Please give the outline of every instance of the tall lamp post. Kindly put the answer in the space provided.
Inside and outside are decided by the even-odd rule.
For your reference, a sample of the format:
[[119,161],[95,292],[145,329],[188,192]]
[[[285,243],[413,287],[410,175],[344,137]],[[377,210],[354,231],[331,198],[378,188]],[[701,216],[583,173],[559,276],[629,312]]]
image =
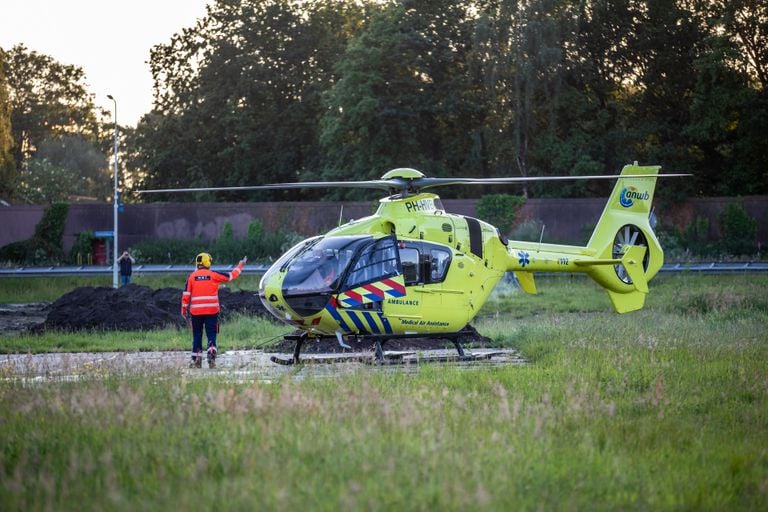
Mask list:
[[114,157],[114,186],[113,209],[113,233],[114,237],[113,244],[113,288],[118,288],[118,270],[117,266],[118,252],[118,136],[117,113],[117,104],[115,99],[111,94],[106,96],[114,102],[114,145],[113,149]]

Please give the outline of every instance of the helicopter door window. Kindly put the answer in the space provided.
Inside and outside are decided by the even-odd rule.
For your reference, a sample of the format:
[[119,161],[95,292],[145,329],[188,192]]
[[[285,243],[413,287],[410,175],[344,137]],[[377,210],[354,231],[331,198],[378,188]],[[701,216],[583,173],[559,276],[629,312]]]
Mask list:
[[444,281],[451,261],[451,250],[424,242],[400,242],[399,253],[403,271],[404,279],[406,285],[437,283]]
[[407,247],[399,249],[400,257],[403,270],[405,284],[408,285],[416,284],[420,282],[419,251],[415,248]]
[[430,282],[442,282],[445,278],[449,264],[451,259],[451,255],[449,251],[435,248],[431,248],[430,251],[431,262],[430,275]]
[[346,280],[345,288],[348,289],[399,275],[398,256],[394,238],[388,237],[377,241],[362,250]]

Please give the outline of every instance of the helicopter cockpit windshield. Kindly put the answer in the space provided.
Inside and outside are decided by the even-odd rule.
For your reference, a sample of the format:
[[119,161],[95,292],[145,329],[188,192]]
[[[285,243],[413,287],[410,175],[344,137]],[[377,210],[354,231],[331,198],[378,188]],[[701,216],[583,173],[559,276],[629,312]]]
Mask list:
[[283,282],[283,292],[284,296],[329,292],[335,290],[344,271],[350,263],[358,247],[373,238],[368,235],[321,238],[315,244],[309,244],[289,261],[282,266],[287,272]]
[[307,316],[316,313],[324,308],[332,294],[347,288],[390,277],[400,272],[395,240],[393,236],[377,240],[369,235],[318,238],[307,242],[299,247],[288,257],[274,266],[269,272],[285,272],[281,290],[285,301],[298,315]]

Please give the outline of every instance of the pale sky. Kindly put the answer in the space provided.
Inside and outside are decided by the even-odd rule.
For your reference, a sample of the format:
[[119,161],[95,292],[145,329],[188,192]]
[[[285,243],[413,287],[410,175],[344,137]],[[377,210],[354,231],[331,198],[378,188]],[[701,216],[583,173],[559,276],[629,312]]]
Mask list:
[[113,103],[106,96],[113,95],[117,103],[118,124],[135,126],[141,116],[151,109],[153,84],[149,66],[150,48],[156,44],[169,42],[172,35],[183,28],[192,27],[197,19],[205,16],[205,6],[214,0],[133,0],[118,2],[106,0],[0,0],[0,47],[7,50],[21,42],[30,50],[49,55],[61,63],[75,65],[85,70],[85,79],[97,105],[113,112]]

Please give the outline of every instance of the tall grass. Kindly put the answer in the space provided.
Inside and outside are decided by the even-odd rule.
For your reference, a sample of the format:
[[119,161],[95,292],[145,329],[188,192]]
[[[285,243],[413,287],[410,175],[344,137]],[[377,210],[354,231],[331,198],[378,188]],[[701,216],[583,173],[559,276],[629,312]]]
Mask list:
[[[469,371],[428,367],[415,375],[360,373],[335,380],[283,380],[276,385],[187,380],[181,375],[161,375],[30,388],[11,384],[0,385],[0,406],[4,419],[0,434],[1,498],[6,510],[55,509],[101,510],[223,508],[239,510],[358,510],[593,510],[764,509],[768,502],[765,485],[768,461],[765,347],[727,348],[719,341],[633,344],[595,335],[595,347],[577,342],[528,366]],[[598,347],[610,347],[606,356]]]
[[[768,501],[768,313],[765,276],[664,277],[655,282],[644,311],[619,316],[589,297],[598,293],[587,280],[541,280],[542,296],[526,297],[514,292],[493,300],[476,326],[481,332],[518,349],[529,359],[529,365],[462,369],[430,365],[408,374],[361,371],[332,379],[293,379],[290,373],[277,383],[237,383],[216,379],[191,379],[186,372],[139,371],[136,375],[68,383],[34,385],[14,380],[0,382],[0,500],[3,510],[161,510],[172,509],[297,510],[767,510]],[[237,336],[249,336],[255,326],[240,324]],[[584,297],[569,306],[570,297]]]

